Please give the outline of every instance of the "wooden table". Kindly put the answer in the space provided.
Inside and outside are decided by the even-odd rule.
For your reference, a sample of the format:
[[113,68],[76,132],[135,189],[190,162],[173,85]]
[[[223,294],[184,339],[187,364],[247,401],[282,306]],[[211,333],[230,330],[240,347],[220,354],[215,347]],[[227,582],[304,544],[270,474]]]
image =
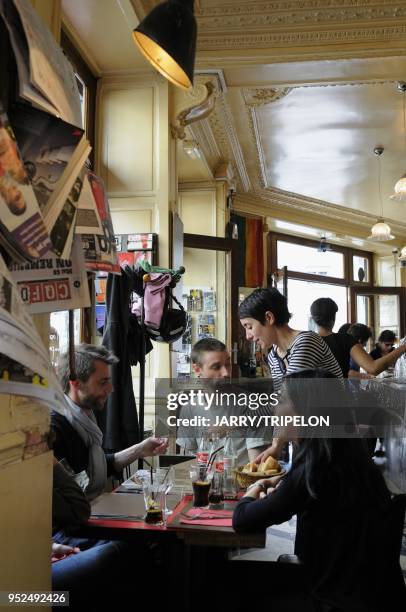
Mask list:
[[[213,589],[219,588],[229,566],[228,559],[229,553],[232,549],[265,547],[266,533],[236,533],[233,528],[180,523],[183,514],[192,506],[192,495],[186,495],[179,501],[165,525],[156,525],[146,524],[143,520],[89,519],[85,535],[92,537],[114,539],[123,539],[134,542],[141,538],[150,541],[156,540],[162,545],[165,559],[165,568],[169,582],[173,585],[177,612],[204,612],[211,607],[206,597],[211,594],[210,582],[214,579]],[[134,504],[139,508],[144,503],[142,494],[133,494]],[[220,596],[216,596],[215,602],[219,603]],[[120,493],[112,493],[111,496],[120,496]],[[235,506],[236,502],[230,502]]]

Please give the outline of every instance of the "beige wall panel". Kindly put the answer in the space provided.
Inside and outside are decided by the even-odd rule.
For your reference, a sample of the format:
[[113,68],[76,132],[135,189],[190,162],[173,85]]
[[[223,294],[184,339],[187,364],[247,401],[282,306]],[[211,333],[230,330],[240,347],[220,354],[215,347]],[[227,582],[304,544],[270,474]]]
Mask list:
[[102,142],[102,170],[109,195],[127,195],[143,193],[152,193],[155,189],[155,154],[154,150],[155,116],[154,86],[141,87],[105,89],[102,98],[102,124],[101,128]]
[[0,497],[8,502],[0,504],[1,546],[0,566],[1,590],[22,591],[34,590],[41,591],[51,589],[51,570],[50,565],[51,543],[52,462],[52,453],[48,452],[31,459],[16,463],[0,469]]
[[215,188],[208,190],[203,190],[183,191],[179,193],[179,213],[184,225],[184,232],[212,236],[216,236],[216,220],[217,216],[216,203],[216,189]]
[[117,200],[110,199],[111,212],[114,232],[118,234],[141,233],[147,233],[152,232],[153,220],[153,210],[144,208],[129,210],[116,210]]
[[191,288],[212,287],[216,290],[217,266],[217,255],[216,251],[208,251],[208,250],[185,248],[184,251],[184,265],[186,269],[186,272],[184,276],[184,285]]

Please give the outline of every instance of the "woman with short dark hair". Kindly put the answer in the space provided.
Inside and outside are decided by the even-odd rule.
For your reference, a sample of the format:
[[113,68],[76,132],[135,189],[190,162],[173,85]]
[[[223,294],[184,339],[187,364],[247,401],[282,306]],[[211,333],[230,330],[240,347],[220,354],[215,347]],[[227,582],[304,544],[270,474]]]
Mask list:
[[[240,305],[239,314],[241,323],[245,330],[247,340],[252,340],[258,343],[264,352],[268,351],[267,359],[271,372],[274,390],[279,390],[286,375],[303,370],[321,368],[339,378],[343,377],[340,367],[326,343],[315,332],[294,330],[288,324],[291,316],[288,309],[287,300],[276,288],[260,288],[253,291]],[[255,461],[259,463],[265,461],[268,456],[279,457],[286,441],[278,432],[270,447],[257,456]],[[261,415],[261,407],[255,414]],[[268,408],[264,408],[264,414]]]
[[286,298],[276,288],[261,288],[253,291],[241,304],[239,310],[240,321],[245,330],[247,340],[253,340],[259,344],[264,351],[269,351],[267,358],[271,370],[274,389],[279,390],[284,375],[304,369],[323,368],[341,379],[342,373],[339,365],[328,347],[315,332],[294,330],[288,324],[291,317],[289,312]]

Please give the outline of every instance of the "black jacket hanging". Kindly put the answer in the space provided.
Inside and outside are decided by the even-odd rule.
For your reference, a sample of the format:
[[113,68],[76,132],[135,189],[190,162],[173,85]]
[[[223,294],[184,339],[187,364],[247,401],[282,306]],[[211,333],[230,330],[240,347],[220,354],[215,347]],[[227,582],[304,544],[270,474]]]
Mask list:
[[[108,399],[105,409],[96,415],[104,436],[103,446],[105,450],[116,451],[126,448],[140,441],[138,417],[134,395],[131,371],[131,365],[133,354],[138,352],[138,347],[129,345],[134,343],[133,322],[130,327],[130,317],[132,318],[130,307],[130,297],[134,287],[134,272],[128,267],[121,276],[110,274],[107,281],[106,298],[106,321],[102,344],[116,355],[120,360],[118,364],[112,366],[112,382],[114,390]],[[139,335],[137,341],[141,342],[142,335]]]

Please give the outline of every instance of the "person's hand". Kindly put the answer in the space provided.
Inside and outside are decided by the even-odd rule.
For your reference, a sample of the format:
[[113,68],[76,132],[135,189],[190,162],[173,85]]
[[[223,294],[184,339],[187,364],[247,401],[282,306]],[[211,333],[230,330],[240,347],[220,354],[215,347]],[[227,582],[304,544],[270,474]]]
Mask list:
[[80,552],[80,549],[77,547],[73,547],[56,543],[52,542],[52,555],[57,558],[59,559],[71,554],[76,554]]
[[140,443],[140,456],[145,457],[164,454],[168,447],[168,439],[164,438],[157,438],[149,437]]
[[276,459],[278,459],[278,454],[275,448],[271,445],[256,457],[254,461],[257,465],[258,464],[265,462],[268,457],[272,456]]

